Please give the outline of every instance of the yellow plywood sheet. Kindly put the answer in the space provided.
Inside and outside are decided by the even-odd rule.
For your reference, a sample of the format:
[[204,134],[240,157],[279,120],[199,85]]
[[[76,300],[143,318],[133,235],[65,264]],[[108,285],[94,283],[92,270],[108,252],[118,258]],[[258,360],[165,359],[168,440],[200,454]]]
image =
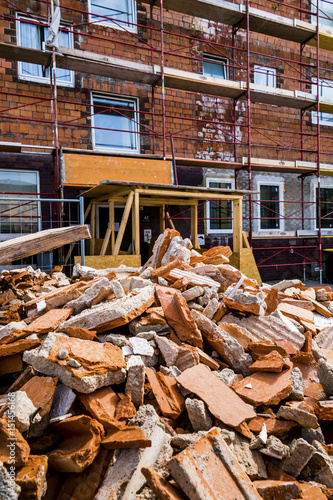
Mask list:
[[[85,265],[92,268],[97,269],[115,268],[121,265],[128,267],[133,267],[137,268],[141,267],[141,255],[123,255],[111,256],[107,255],[103,256],[96,255],[94,256],[85,256]],[[81,263],[81,256],[75,256],[74,259],[75,264]]]
[[155,183],[168,185],[172,184],[171,169],[171,162],[167,161],[141,158],[115,157],[102,155],[68,154],[64,154],[65,176],[64,186],[86,187],[90,187],[98,184],[103,181],[109,180],[116,181],[128,181],[142,183]]

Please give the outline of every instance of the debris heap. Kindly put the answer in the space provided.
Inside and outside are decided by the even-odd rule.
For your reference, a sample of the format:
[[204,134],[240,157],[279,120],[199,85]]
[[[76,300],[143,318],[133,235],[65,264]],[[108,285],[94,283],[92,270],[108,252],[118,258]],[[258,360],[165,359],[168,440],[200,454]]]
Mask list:
[[333,499],[333,296],[330,287],[307,288],[298,280],[260,286],[229,265],[230,247],[216,247],[200,254],[175,230],[167,230],[157,239],[151,259],[139,270],[123,267],[99,271],[77,265],[70,280],[57,268],[48,275],[32,268],[3,271],[0,280],[0,499],[82,500],[157,499],[226,500]]

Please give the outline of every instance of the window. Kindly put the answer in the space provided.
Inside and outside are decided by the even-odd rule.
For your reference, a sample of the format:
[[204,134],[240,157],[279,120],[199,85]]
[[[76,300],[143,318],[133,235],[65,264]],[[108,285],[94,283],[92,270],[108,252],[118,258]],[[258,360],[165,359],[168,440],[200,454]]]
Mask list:
[[[207,204],[207,230],[208,234],[232,232],[233,225],[232,222],[232,201],[226,200],[227,201],[219,200],[210,200]],[[207,187],[211,188],[228,189],[234,189],[234,181],[230,179],[221,179],[207,178],[206,183]]]
[[[35,232],[40,229],[39,206],[39,202],[22,202],[21,204],[17,201],[12,201],[8,200],[8,202],[4,201],[0,201],[0,242],[22,234],[27,234]],[[1,197],[10,198],[38,198],[39,186],[39,179],[38,172],[29,171],[7,170],[0,170],[0,181],[1,189],[4,193]]]
[[110,26],[117,29],[122,29],[132,31],[136,31],[136,26],[133,25],[137,22],[136,9],[136,4],[135,0],[89,0],[90,18],[91,22],[105,26]]
[[[333,81],[329,80],[321,80],[319,86],[320,97],[324,100],[333,100]],[[322,125],[333,126],[333,114],[329,113],[325,113],[319,112],[319,123]],[[312,79],[313,82],[312,87],[312,93],[317,95],[317,79]],[[312,112],[312,123],[317,125],[317,120],[318,112]]]
[[283,207],[282,208],[281,197],[282,188],[281,184],[266,184],[262,183],[264,184],[259,184],[260,198],[260,230],[277,230],[281,229],[281,219]]
[[224,58],[207,54],[203,54],[203,75],[224,79],[228,79],[228,60]]
[[276,86],[276,70],[271,68],[259,66],[254,66],[254,83],[259,85],[271,87],[275,88]]
[[[319,6],[318,4],[319,12],[319,25],[326,26],[332,28],[333,28],[333,7],[332,0],[319,0]],[[317,2],[311,3],[312,7],[312,11],[316,14],[317,10]],[[312,23],[316,25],[317,23],[317,16],[313,14],[312,19]]]
[[[17,18],[17,35],[18,45],[30,48],[41,50],[45,50],[45,42],[47,38],[47,27],[34,24],[34,21],[24,18]],[[18,62],[18,69],[20,79],[45,83],[50,83],[50,69],[46,68],[41,65],[25,62]],[[74,86],[74,72],[66,69],[57,68],[56,73],[57,84],[63,86]],[[72,34],[66,31],[60,31],[58,37],[59,45],[70,48],[73,47],[73,41]]]
[[138,107],[136,99],[126,99],[110,96],[104,96],[92,95],[93,109],[93,148],[98,149],[134,152],[139,152],[138,115],[137,110]]
[[[321,211],[321,229],[333,229],[333,187],[327,188],[329,187],[322,187],[321,185],[320,191],[320,195],[321,203],[320,207]],[[318,187],[316,187],[316,228],[320,227],[318,223],[319,219],[319,213],[318,206],[319,208],[318,197]]]

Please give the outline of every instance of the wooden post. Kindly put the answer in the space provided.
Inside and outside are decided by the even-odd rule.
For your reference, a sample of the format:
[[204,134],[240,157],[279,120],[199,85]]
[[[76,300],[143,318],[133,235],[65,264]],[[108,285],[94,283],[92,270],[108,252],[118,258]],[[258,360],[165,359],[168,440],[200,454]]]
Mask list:
[[126,227],[129,216],[133,201],[134,196],[134,192],[132,191],[131,191],[128,196],[125,207],[120,226],[119,230],[114,249],[113,250],[112,255],[118,255],[121,245],[123,237]]
[[132,254],[135,255],[140,255],[140,215],[139,198],[139,194],[140,193],[136,192],[134,194],[134,198],[132,212]]
[[90,254],[93,255],[94,255],[95,242],[96,232],[96,203],[92,202],[91,213],[91,221],[90,230],[91,234],[90,247]]
[[164,204],[160,206],[159,214],[160,218],[160,233],[162,233],[164,232],[166,228],[165,219],[166,217],[165,204]]
[[200,245],[198,243],[198,203],[196,202],[195,204],[191,206],[191,239],[194,249],[200,249]]
[[[76,244],[71,244],[64,261],[64,265],[67,265],[71,256],[73,249],[74,251],[75,245]],[[92,202],[90,202],[87,207],[84,214],[84,222],[85,222],[89,214],[92,207]]]
[[112,231],[111,232],[111,255],[112,253],[114,248],[115,242],[115,217],[114,206],[115,204],[113,200],[111,199],[109,199],[109,224]]
[[243,245],[242,220],[242,199],[233,200],[233,253],[240,253],[241,249]]

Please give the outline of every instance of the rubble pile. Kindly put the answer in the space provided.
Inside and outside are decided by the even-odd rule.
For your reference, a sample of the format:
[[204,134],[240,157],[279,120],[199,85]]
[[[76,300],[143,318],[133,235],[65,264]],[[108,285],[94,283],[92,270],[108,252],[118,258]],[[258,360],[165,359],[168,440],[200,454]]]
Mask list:
[[76,265],[70,280],[57,268],[48,275],[30,268],[1,272],[0,286],[0,499],[80,500],[157,499],[229,500],[333,499],[333,296],[330,287],[307,288],[298,280],[260,286],[229,265],[230,247],[216,247],[200,254],[175,230],[166,230],[156,241],[151,259],[140,269],[125,268],[98,270]]

